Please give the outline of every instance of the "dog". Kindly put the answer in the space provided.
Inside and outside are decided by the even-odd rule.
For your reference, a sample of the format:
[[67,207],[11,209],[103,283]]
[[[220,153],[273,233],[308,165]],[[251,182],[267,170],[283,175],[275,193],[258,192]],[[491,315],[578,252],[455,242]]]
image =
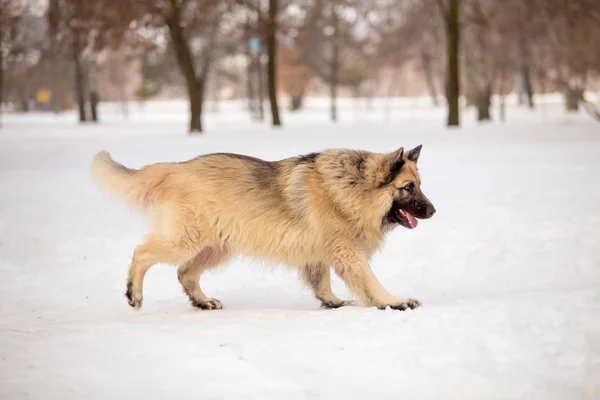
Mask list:
[[388,154],[346,149],[334,149],[273,161],[268,161],[244,155],[227,153],[206,154],[185,162],[152,164],[135,171],[114,161],[108,152],[99,152],[92,162],[91,173],[98,185],[121,198],[127,204],[146,211],[151,229],[144,242],[135,248],[128,274],[126,294],[129,305],[138,310],[143,305],[142,287],[145,274],[152,265],[159,263],[178,265],[178,278],[193,307],[205,310],[222,309],[221,302],[204,294],[199,284],[202,273],[226,263],[232,256],[245,256],[257,260],[296,268],[302,281],[311,288],[323,308],[337,308],[355,303],[337,298],[331,290],[330,273],[331,267],[364,306],[399,310],[414,309],[422,304],[416,299],[392,297],[374,275],[369,265],[370,258],[382,245],[385,235],[397,226],[414,229],[420,220],[434,216],[435,208],[422,191],[417,165],[422,144],[406,152],[401,148]]

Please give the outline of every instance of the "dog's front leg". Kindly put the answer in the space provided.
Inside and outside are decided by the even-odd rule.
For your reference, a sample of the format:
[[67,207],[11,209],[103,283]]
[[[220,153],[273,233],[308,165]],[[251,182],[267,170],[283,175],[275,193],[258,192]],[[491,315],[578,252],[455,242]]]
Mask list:
[[388,307],[399,310],[414,309],[422,304],[416,299],[404,298],[397,298],[391,295],[387,291],[376,278],[371,269],[365,256],[354,250],[338,251],[334,258],[333,265],[338,276],[343,279],[347,287],[367,306],[374,306],[380,309],[384,309]]
[[321,308],[337,308],[349,305],[353,305],[353,301],[345,301],[340,299],[334,295],[331,288],[330,269],[327,265],[320,263],[308,264],[301,269],[301,275],[304,281],[310,285],[317,299],[321,301]]

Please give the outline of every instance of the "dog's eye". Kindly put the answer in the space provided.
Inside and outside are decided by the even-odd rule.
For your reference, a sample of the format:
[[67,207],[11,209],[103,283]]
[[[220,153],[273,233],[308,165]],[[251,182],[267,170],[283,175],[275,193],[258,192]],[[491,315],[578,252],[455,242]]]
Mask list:
[[409,192],[413,191],[412,190],[412,184],[409,184],[405,186],[404,185],[403,189]]

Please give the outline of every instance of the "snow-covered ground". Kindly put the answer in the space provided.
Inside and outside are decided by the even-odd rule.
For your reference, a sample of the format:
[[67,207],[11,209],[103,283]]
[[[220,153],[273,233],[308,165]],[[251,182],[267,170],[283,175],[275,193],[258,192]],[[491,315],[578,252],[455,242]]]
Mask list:
[[[0,399],[365,399],[599,399],[600,387],[600,126],[584,115],[567,116],[552,103],[532,112],[509,107],[507,122],[476,126],[471,113],[463,115],[464,127],[457,131],[443,128],[445,110],[416,105],[369,111],[347,106],[338,125],[329,124],[325,107],[315,107],[297,115],[284,114],[285,129],[275,129],[249,121],[247,113],[227,105],[206,117],[207,135],[186,137],[186,115],[181,105],[149,104],[142,110],[132,105],[129,120],[107,111],[100,126],[77,126],[72,115],[4,116],[0,139]],[[377,276],[392,294],[421,299],[423,307],[405,312],[354,307],[325,311],[289,270],[269,270],[245,261],[232,261],[227,268],[209,274],[202,284],[206,293],[223,301],[224,311],[195,311],[181,292],[174,266],[159,265],[149,271],[145,282],[143,310],[130,310],[124,296],[125,278],[132,251],[145,232],[143,218],[98,191],[89,177],[89,164],[95,151],[105,150],[132,168],[159,161],[179,161],[214,151],[238,152],[272,160],[334,146],[382,151],[424,144],[420,162],[424,190],[437,208],[437,214],[414,230],[396,229],[372,264]],[[349,297],[341,281],[334,276],[334,293]]]

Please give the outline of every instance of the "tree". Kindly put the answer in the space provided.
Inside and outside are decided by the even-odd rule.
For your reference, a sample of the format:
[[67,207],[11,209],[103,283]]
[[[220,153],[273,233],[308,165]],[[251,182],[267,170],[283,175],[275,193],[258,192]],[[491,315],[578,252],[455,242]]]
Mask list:
[[[591,75],[600,73],[600,55],[597,50],[597,38],[600,34],[600,3],[588,0],[574,0],[569,2],[539,2],[539,10],[544,19],[545,25],[546,50],[548,51],[550,63],[554,66],[555,79],[557,88],[563,92],[566,110],[570,112],[578,111],[581,103],[586,104],[586,111],[594,108],[585,97],[585,92],[588,87]],[[597,113],[591,112],[592,116],[596,117]]]
[[[84,92],[90,88],[90,104],[96,104],[99,96],[94,90],[94,86],[87,83],[89,68],[84,68],[81,61],[81,55],[84,50],[93,55],[106,46],[116,45],[128,34],[139,32],[145,37],[150,33],[161,37],[166,30],[179,69],[186,85],[190,108],[189,132],[202,132],[202,109],[205,95],[207,78],[213,61],[220,25],[229,3],[213,0],[196,1],[192,0],[135,0],[128,2],[119,2],[112,0],[97,0],[93,2],[86,0],[51,0],[49,17],[51,21],[60,21],[54,26],[65,27],[71,38],[76,69],[77,92],[80,104],[86,103]],[[85,107],[80,105],[82,120],[86,118]]]
[[2,106],[4,99],[4,73],[5,69],[6,55],[12,51],[12,40],[21,15],[24,13],[24,7],[14,0],[0,0],[0,107]]
[[[438,98],[438,90],[436,81],[440,79],[441,59],[445,49],[441,45],[441,38],[444,34],[444,27],[436,9],[431,2],[407,2],[401,1],[394,3],[391,8],[385,11],[388,21],[383,27],[379,27],[384,33],[379,48],[380,55],[385,61],[390,63],[397,68],[408,65],[413,61],[422,73],[426,88],[432,100],[432,104],[437,107],[439,103]],[[397,45],[402,42],[402,46]]]
[[272,122],[273,126],[281,126],[281,122],[279,114],[279,109],[277,101],[277,42],[276,38],[277,28],[278,0],[269,0],[268,23],[267,32],[268,72],[268,90],[272,116]]
[[[477,112],[477,120],[481,122],[491,120],[490,109],[497,64],[495,59],[494,24],[491,16],[495,10],[490,10],[491,3],[484,0],[466,0],[463,8],[464,22],[462,27],[464,47],[466,49],[463,53],[464,67],[466,79],[466,95],[469,104],[475,105]],[[501,57],[508,57],[506,54]]]
[[340,68],[339,52],[340,54],[340,28],[337,4],[334,2],[331,8],[331,54],[330,58],[331,62],[330,71],[330,86],[331,106],[330,104],[331,119],[334,123],[337,121],[337,93]]
[[460,126],[460,120],[459,109],[460,87],[459,54],[460,46],[460,24],[459,20],[460,8],[460,0],[436,0],[446,28],[446,38],[447,46],[446,57],[447,61],[446,74],[446,94],[448,105],[448,113],[447,126]]
[[[267,53],[267,88],[270,104],[273,126],[279,126],[282,124],[279,111],[278,100],[278,74],[279,46],[277,36],[281,34],[282,27],[279,21],[281,15],[285,15],[288,6],[295,2],[290,0],[269,0],[267,3],[268,8],[265,10],[263,6],[264,2],[260,0],[234,0],[239,7],[246,12],[240,12],[247,18],[238,25],[242,26],[246,25],[246,31],[256,36],[260,39],[260,43],[266,43]],[[263,78],[261,60],[261,53],[254,57],[249,57],[254,64],[254,67],[250,66],[249,70],[256,69],[258,77],[258,89],[260,109],[260,119],[263,119],[262,97],[263,93],[263,86],[262,82]]]
[[297,35],[295,43],[299,48],[300,56],[300,62],[309,69],[311,73],[328,85],[330,97],[330,115],[333,122],[337,121],[337,100],[339,88],[344,86],[353,88],[356,92],[363,81],[367,80],[370,70],[371,64],[375,58],[375,46],[370,35],[366,32],[356,29],[357,25],[368,26],[368,15],[372,4],[355,0],[315,0],[311,7],[307,7],[306,15]]
[[[163,16],[169,32],[179,66],[186,82],[190,104],[190,124],[189,129],[191,133],[202,132],[202,123],[201,119],[207,79],[213,59],[218,31],[224,9],[214,2],[210,2],[197,6],[202,7],[198,10],[185,10],[185,5],[192,2],[179,2],[175,0],[169,0],[169,10]],[[184,13],[199,13],[203,15],[204,21],[208,26],[208,30],[201,63],[196,63],[189,43],[189,39],[184,30]],[[212,23],[206,18],[210,16]]]
[[524,27],[525,21],[520,20],[519,23],[518,33],[519,63],[519,73],[522,89],[519,90],[519,102],[522,103],[521,95],[523,91],[526,96],[529,108],[533,109],[534,107],[533,91],[531,74],[529,49],[528,42]]
[[97,104],[100,97],[95,84],[90,78],[90,71],[95,69],[95,55],[105,48],[122,42],[129,32],[130,23],[136,16],[136,6],[131,2],[120,2],[112,0],[50,0],[47,12],[47,16],[50,28],[50,35],[53,40],[54,51],[60,53],[68,46],[74,66],[74,85],[78,106],[80,122],[86,122],[88,118],[87,106],[89,99],[91,121],[98,121]]

